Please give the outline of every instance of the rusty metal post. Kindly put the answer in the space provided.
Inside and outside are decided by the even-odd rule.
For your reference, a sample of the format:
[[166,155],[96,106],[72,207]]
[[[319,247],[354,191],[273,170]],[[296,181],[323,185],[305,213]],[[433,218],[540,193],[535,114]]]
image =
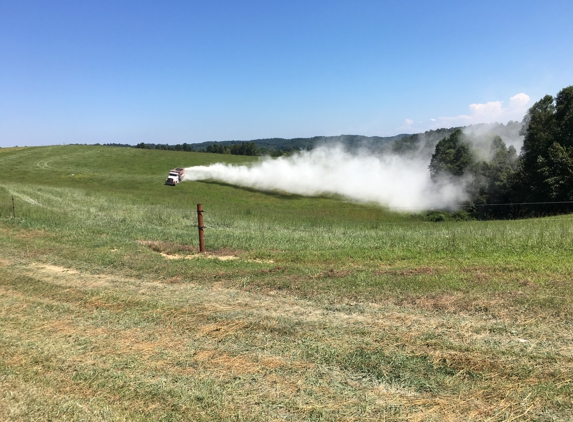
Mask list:
[[13,214],[13,218],[15,218],[15,208],[14,201],[14,197],[12,194],[12,204]]
[[201,253],[205,252],[205,243],[204,232],[203,213],[202,204],[197,204],[198,223],[199,243],[199,250]]

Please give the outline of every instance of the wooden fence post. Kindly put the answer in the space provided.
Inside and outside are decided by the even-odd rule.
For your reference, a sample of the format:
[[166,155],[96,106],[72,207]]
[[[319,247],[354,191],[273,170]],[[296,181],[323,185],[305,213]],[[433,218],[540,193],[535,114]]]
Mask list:
[[204,232],[203,213],[202,204],[197,204],[198,223],[199,243],[199,252],[201,253],[205,252],[205,243]]

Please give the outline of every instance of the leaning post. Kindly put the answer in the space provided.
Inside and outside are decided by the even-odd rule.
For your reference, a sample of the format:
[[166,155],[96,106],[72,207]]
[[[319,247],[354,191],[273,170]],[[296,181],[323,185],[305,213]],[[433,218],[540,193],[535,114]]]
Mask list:
[[205,252],[205,241],[204,232],[203,213],[202,204],[197,204],[198,225],[199,241],[199,252],[201,253]]
[[13,218],[15,218],[15,208],[14,201],[14,197],[12,194],[12,206],[13,214]]

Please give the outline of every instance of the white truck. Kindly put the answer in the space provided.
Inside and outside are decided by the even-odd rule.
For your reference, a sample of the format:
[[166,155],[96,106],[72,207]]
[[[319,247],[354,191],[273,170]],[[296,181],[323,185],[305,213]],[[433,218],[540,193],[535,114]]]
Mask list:
[[182,168],[177,168],[170,170],[170,172],[168,177],[165,181],[166,186],[167,185],[176,186],[179,182],[183,180],[184,176],[184,169]]

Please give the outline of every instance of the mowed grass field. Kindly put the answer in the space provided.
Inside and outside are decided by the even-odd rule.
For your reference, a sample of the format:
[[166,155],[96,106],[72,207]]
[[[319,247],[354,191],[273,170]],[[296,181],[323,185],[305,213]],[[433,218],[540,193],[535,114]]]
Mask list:
[[[174,188],[162,185],[170,168],[218,162],[249,163],[246,157],[91,146],[58,146],[0,150],[0,420],[169,421],[316,420],[335,421],[396,420],[431,421],[573,421],[573,216],[511,221],[429,223],[415,215],[393,213],[374,205],[351,203],[335,197],[306,198],[279,192],[260,192],[215,182],[185,182]],[[198,254],[196,203],[203,203],[207,254]]]

